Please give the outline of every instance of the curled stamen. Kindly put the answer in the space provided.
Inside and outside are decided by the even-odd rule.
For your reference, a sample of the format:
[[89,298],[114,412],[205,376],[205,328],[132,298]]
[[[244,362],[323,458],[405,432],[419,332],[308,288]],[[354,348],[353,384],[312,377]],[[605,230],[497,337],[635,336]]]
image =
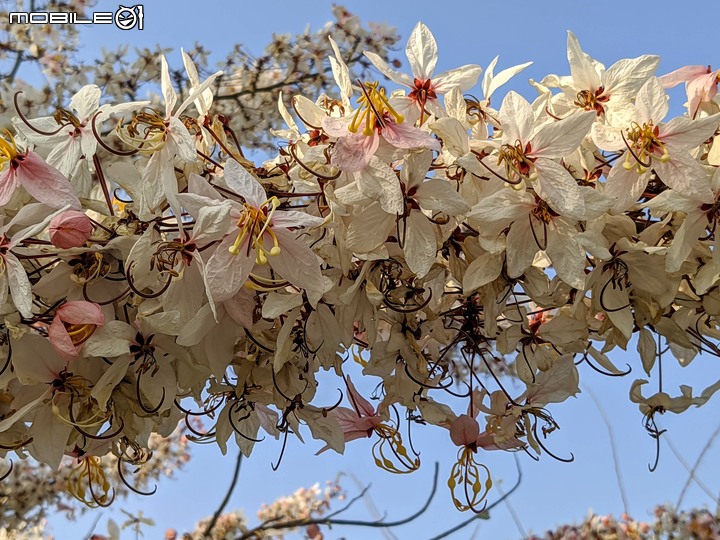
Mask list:
[[111,147],[104,142],[101,137],[97,130],[96,123],[96,119],[102,113],[99,110],[93,117],[91,123],[93,133],[98,143],[102,148],[111,153],[118,156],[125,157],[134,155],[138,153],[138,149],[133,149],[129,151],[125,151],[117,150]]
[[[75,498],[89,507],[93,508],[98,506],[103,507],[109,507],[112,503],[115,497],[114,489],[111,487],[106,474],[103,468],[101,458],[94,456],[84,456],[79,458],[79,464],[73,469],[68,477],[67,486],[68,492]],[[102,490],[98,497],[95,491],[98,486]],[[89,498],[86,493],[86,485],[89,491],[90,495]]]
[[[154,495],[157,491],[158,487],[156,484],[151,491],[145,492],[132,485],[126,478],[123,472],[123,461],[119,459],[117,463],[117,468],[118,476],[125,486],[129,488],[133,492],[139,495],[145,496],[149,496]],[[134,472],[138,472],[140,470],[139,468]]]
[[620,307],[614,308],[610,308],[605,305],[604,298],[608,285],[612,284],[613,291],[619,287],[621,292],[622,292],[624,288],[622,283],[618,280],[611,278],[605,284],[602,288],[600,293],[599,300],[601,307],[606,313],[618,312],[630,307],[632,302],[629,302],[625,305]]
[[295,163],[299,165],[303,169],[310,174],[316,177],[320,180],[326,181],[330,181],[339,178],[343,171],[339,169],[336,173],[332,175],[325,175],[313,170],[299,159],[295,151],[295,144],[288,145],[289,152],[293,159]]
[[[477,463],[474,459],[475,451],[471,448],[466,446],[459,449],[457,462],[453,466],[447,483],[450,490],[453,503],[458,510],[463,512],[469,510],[479,514],[485,510],[487,505],[486,499],[493,484],[489,469],[483,464]],[[460,502],[455,493],[458,486],[462,484],[465,502]],[[481,471],[485,472],[486,480],[482,480],[483,475]],[[482,507],[478,506],[482,503]]]
[[156,407],[150,407],[146,406],[143,400],[140,387],[141,383],[141,379],[145,371],[141,371],[137,374],[136,381],[136,387],[137,401],[143,411],[149,414],[153,414],[159,411],[163,404],[165,400],[166,392],[164,387],[162,387],[162,395],[160,401]]
[[[397,474],[405,474],[413,472],[420,468],[420,461],[418,457],[411,459],[402,441],[401,435],[395,427],[382,423],[375,428],[375,432],[380,436],[379,440],[372,446],[372,454],[376,465],[385,471]],[[397,464],[388,458],[385,448],[388,447],[396,460]]]
[[24,92],[21,90],[15,93],[13,98],[15,109],[21,121],[30,129],[36,133],[45,136],[51,136],[55,135],[70,124],[60,124],[58,128],[54,131],[50,132],[43,131],[36,127],[32,125],[25,115],[21,111],[18,101],[18,96]]

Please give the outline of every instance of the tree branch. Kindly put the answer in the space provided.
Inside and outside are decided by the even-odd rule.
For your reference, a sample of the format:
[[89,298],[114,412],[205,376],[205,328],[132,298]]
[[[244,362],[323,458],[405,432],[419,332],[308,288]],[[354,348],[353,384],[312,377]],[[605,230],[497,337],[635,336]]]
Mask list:
[[293,520],[273,525],[269,527],[265,525],[258,526],[246,532],[235,540],[245,540],[253,538],[261,538],[256,534],[268,529],[291,529],[308,526],[313,524],[322,525],[341,525],[378,528],[398,527],[413,521],[425,513],[435,496],[437,489],[439,470],[439,465],[436,461],[434,472],[432,488],[424,505],[417,511],[404,519],[388,522],[381,520],[371,521],[336,519],[330,517],[337,515],[341,512],[347,510],[351,505],[362,497],[366,490],[352,500],[342,509],[327,516],[323,517]]
[[430,540],[439,540],[447,537],[479,519],[489,519],[489,511],[491,510],[504,501],[513,493],[517,490],[521,483],[522,477],[522,470],[517,456],[514,455],[515,459],[518,476],[516,481],[512,488],[499,499],[491,504],[481,513],[477,514],[449,529],[431,538]]
[[203,534],[205,537],[209,536],[216,524],[220,516],[226,507],[235,488],[238,480],[243,456],[242,451],[239,450],[232,481],[226,494],[223,500],[206,527]]

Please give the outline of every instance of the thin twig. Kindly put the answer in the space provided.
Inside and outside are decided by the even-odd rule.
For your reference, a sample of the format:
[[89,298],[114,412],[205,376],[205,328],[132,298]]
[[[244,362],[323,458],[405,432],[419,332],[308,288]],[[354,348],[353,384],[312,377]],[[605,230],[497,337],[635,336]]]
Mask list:
[[[690,479],[694,480],[697,485],[717,504],[720,505],[720,501],[714,494],[711,489],[698,478],[695,474],[695,469],[691,467],[676,448],[667,435],[666,434],[665,440],[676,458],[687,471]],[[696,462],[697,465],[700,462]]]
[[620,467],[620,461],[618,455],[614,431],[611,424],[601,403],[597,398],[593,391],[588,387],[584,387],[583,390],[589,394],[596,406],[608,431],[611,450],[615,473],[623,505],[624,512],[629,515],[629,505],[627,496]]
[[519,516],[510,502],[510,500],[503,491],[499,485],[495,487],[503,500],[504,499],[505,506],[506,506],[513,520],[515,525],[523,540],[528,536],[520,520]]
[[709,450],[714,440],[720,433],[720,423],[718,426],[708,439],[708,440],[698,456],[681,491],[675,506],[676,512],[679,511],[681,505],[687,490],[694,477],[701,462]]
[[243,456],[242,451],[239,450],[232,481],[226,494],[223,500],[206,527],[203,536],[208,537],[215,526],[218,520],[228,503],[234,490],[238,480]]
[[[291,520],[283,523],[279,523],[269,526],[261,525],[245,532],[235,540],[246,540],[252,538],[260,538],[259,533],[269,528],[274,530],[281,529],[292,529],[309,526],[314,524],[321,525],[343,525],[376,528],[397,527],[413,521],[423,515],[427,510],[435,496],[437,489],[439,470],[439,464],[436,462],[435,466],[432,487],[429,495],[423,506],[417,511],[411,515],[403,519],[387,522],[382,520],[372,521],[337,519],[331,518],[327,516],[323,517]],[[357,500],[362,496],[362,492],[361,495],[354,498],[352,502]],[[337,515],[338,511],[330,515]]]
[[[361,496],[364,500],[365,504],[374,520],[378,520],[383,519],[373,499],[369,494],[367,489],[362,491]],[[362,484],[357,476],[351,473],[346,474],[351,478],[358,488],[362,488]],[[390,540],[397,540],[397,537],[389,530],[383,530],[382,532],[384,536]]]

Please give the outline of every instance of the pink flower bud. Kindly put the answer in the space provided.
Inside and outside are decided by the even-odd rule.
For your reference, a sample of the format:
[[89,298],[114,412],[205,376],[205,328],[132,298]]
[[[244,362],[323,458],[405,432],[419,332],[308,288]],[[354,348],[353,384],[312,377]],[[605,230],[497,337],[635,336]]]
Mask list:
[[90,237],[94,229],[93,225],[89,218],[82,212],[74,210],[68,210],[53,218],[50,222],[50,240],[53,245],[59,248],[64,249],[83,246]]
[[458,446],[462,446],[475,447],[480,431],[478,421],[468,415],[462,414],[451,424],[450,431],[450,436],[453,443]]

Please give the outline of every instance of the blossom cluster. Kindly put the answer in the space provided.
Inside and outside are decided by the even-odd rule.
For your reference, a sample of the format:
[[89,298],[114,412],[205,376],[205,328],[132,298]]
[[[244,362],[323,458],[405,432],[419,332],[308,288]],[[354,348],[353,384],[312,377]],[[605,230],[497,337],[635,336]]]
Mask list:
[[[429,29],[419,22],[405,47],[410,71],[404,73],[370,50],[364,57],[399,89],[353,76],[337,43],[329,38],[329,66],[338,90],[318,96],[278,95],[277,107],[287,126],[271,133],[282,141],[276,155],[258,166],[244,156],[232,120],[216,112],[215,87],[225,74],[218,71],[203,80],[189,55],[183,55],[188,87],[178,94],[164,55],[157,60],[163,103],[105,99],[99,86],[88,84],[49,117],[26,115],[22,93],[15,96],[14,132],[0,138],[0,310],[4,359],[0,364],[0,452],[32,457],[56,470],[67,455],[77,462],[67,489],[90,506],[111,504],[114,491],[102,469],[102,456],[113,454],[123,466],[144,467],[152,434],[166,436],[184,419],[193,441],[216,443],[224,454],[234,442],[247,457],[259,442],[277,438],[280,458],[290,435],[302,439],[305,430],[338,453],[352,440],[371,438],[374,463],[392,473],[418,470],[421,462],[407,431],[439,425],[458,449],[448,482],[456,508],[481,512],[493,482],[484,452],[501,449],[565,459],[547,448],[546,438],[559,427],[549,407],[578,394],[581,369],[622,376],[637,368],[655,380],[635,379],[629,398],[639,405],[649,435],[659,441],[658,415],[705,404],[720,386],[720,380],[700,390],[663,388],[661,356],[674,356],[683,367],[697,356],[719,356],[720,263],[715,234],[720,208],[717,73],[691,66],[657,78],[658,57],[646,55],[605,66],[582,51],[574,34],[568,37],[569,76],[550,75],[533,84],[539,95],[531,102],[512,90],[499,101],[497,91],[529,63],[496,72],[497,58],[484,70],[473,64],[436,74],[437,45]],[[335,404],[318,400],[320,371],[334,373],[347,391]],[[688,111],[669,120],[668,88],[686,81]],[[610,360],[612,350],[638,349],[638,364],[622,371]],[[359,371],[377,390],[364,397],[351,380]],[[512,372],[520,385],[511,387],[498,374]]]
[[686,511],[678,511],[670,506],[657,506],[654,511],[654,517],[653,521],[643,520],[637,520],[624,513],[619,519],[611,515],[598,515],[591,512],[581,525],[563,525],[551,531],[546,532],[543,536],[529,535],[528,540],[579,540],[590,538],[601,540],[648,540],[660,538],[691,538],[701,540],[717,540],[720,536],[720,522],[717,516],[712,514],[709,510],[696,508]]
[[[7,531],[31,533],[37,527],[43,528],[48,515],[52,512],[64,515],[67,519],[76,519],[78,511],[76,500],[67,488],[74,476],[77,464],[74,459],[68,456],[57,471],[51,470],[48,466],[29,459],[14,463],[7,476],[0,485],[0,520]],[[176,429],[169,437],[151,436],[149,445],[153,458],[133,476],[129,470],[126,474],[132,476],[135,488],[147,491],[152,490],[155,482],[164,477],[173,477],[176,471],[184,467],[190,457],[188,450],[188,442],[181,429]],[[119,479],[118,458],[111,454],[103,456],[102,466],[104,473],[115,487],[115,496],[126,498],[132,491]],[[8,460],[0,460],[0,475],[8,471],[9,465]],[[84,505],[80,505],[80,513],[88,509]]]
[[[336,4],[332,10],[333,20],[313,32],[309,27],[300,34],[274,34],[269,45],[259,55],[238,42],[220,63],[225,75],[214,86],[214,113],[224,115],[231,124],[239,143],[248,148],[275,149],[270,130],[278,128],[282,121],[275,105],[280,93],[318,94],[332,79],[329,68],[321,61],[332,51],[328,37],[332,36],[350,66],[361,76],[367,75],[372,65],[362,51],[371,51],[389,62],[389,52],[399,39],[396,30],[381,23],[362,24],[359,18]],[[89,82],[99,86],[107,101],[134,101],[150,92],[153,107],[159,104],[161,97],[155,94],[160,74],[158,56],[170,50],[160,47],[134,47],[122,45],[110,50],[103,48],[98,58],[86,60],[80,55],[78,25],[38,24],[13,24],[0,27],[0,130],[9,127],[14,114],[13,97],[17,90],[23,90],[25,111],[37,115],[53,114],[59,104]],[[35,0],[31,2],[16,0],[15,7],[0,6],[0,20],[7,20],[11,11],[75,12],[80,19],[89,16],[97,4],[96,0]],[[201,74],[208,71],[211,51],[197,42],[188,52]],[[49,82],[41,87],[35,87],[23,81],[23,76],[30,73],[33,65],[41,70]],[[190,81],[185,69],[170,69],[171,80],[179,91]]]

